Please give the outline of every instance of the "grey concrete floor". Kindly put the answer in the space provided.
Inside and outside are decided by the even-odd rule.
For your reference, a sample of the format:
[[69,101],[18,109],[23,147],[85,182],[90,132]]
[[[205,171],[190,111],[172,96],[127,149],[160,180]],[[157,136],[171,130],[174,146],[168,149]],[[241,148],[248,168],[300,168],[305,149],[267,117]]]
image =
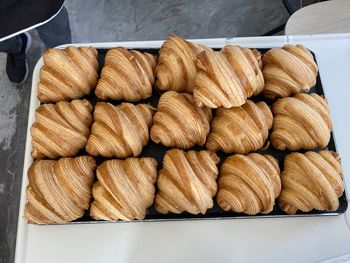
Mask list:
[[[186,38],[204,38],[246,36],[258,36],[287,21],[288,15],[280,0],[219,0],[215,1],[207,0],[191,0],[139,1],[133,0],[121,1],[103,0],[99,1],[89,0],[69,0],[65,2],[69,13],[73,42],[105,42],[131,40],[156,40],[166,38],[168,33],[172,32]],[[4,263],[13,262],[14,258],[18,212],[25,142],[31,83],[31,76],[24,85],[17,87],[10,84],[5,73],[6,55],[0,53],[0,212],[0,262]],[[45,49],[35,30],[30,32],[33,38],[33,44],[28,59],[31,74],[36,62]]]

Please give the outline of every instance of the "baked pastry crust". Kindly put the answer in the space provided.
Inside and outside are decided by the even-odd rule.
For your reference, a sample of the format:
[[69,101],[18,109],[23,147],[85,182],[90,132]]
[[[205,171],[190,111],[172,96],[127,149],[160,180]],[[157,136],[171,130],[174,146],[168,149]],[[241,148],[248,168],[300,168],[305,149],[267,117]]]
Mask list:
[[175,147],[183,149],[188,149],[196,145],[204,145],[208,134],[210,130],[210,122],[212,118],[211,109],[205,107],[201,108],[196,106],[191,95],[186,93],[179,93],[172,91],[168,91],[161,96],[158,105],[158,110],[153,119],[153,125],[151,129],[151,139],[156,143],[160,143],[168,147]]
[[80,98],[86,95],[90,94],[91,90],[95,88],[98,80],[98,71],[99,67],[97,57],[98,53],[96,49],[92,47],[67,47],[64,49],[50,48],[43,55],[44,65],[40,71],[40,80],[38,84],[38,92],[37,96],[40,101],[45,103],[50,102],[56,102],[60,101]]
[[122,103],[116,107],[110,103],[100,102],[96,104],[94,114],[94,122],[91,130],[91,134],[86,145],[86,150],[90,155],[95,156],[111,157],[124,158],[131,156],[138,156],[142,151],[143,147],[148,143],[149,137],[149,129],[152,123],[152,118],[154,110],[152,107],[145,104],[140,104],[136,105],[129,103]]
[[208,209],[213,207],[213,198],[217,191],[217,185],[216,181],[218,174],[218,170],[217,166],[219,159],[214,152],[206,151],[191,151],[185,152],[178,149],[173,149],[166,152],[163,161],[163,168],[159,173],[157,184],[159,190],[156,196],[155,203],[156,209],[159,213],[166,214],[170,212],[179,214],[186,211],[192,214],[205,214]]
[[339,206],[339,202],[338,198],[341,197],[344,191],[344,184],[342,180],[343,173],[341,168],[339,156],[334,152],[324,150],[317,153],[311,151],[304,153],[292,153],[287,155],[284,162],[284,170],[282,173],[282,191],[279,200],[279,204],[282,210],[289,214],[293,215],[299,210],[307,213],[313,209],[322,210],[333,211],[337,210]]
[[52,159],[56,159],[60,157],[75,157],[79,151],[84,148],[90,133],[90,127],[92,123],[92,113],[93,107],[90,102],[84,99],[84,100],[61,101],[55,104],[43,104],[35,111],[36,120],[30,129],[32,140],[32,157],[36,159],[41,159],[45,157]]
[[170,34],[167,39],[163,44],[159,52],[159,60],[156,71],[156,85],[159,90],[171,90],[179,92],[183,92],[192,93],[194,86],[195,78],[197,73],[195,63],[196,56],[203,50],[208,48],[204,46],[192,43],[173,34]]
[[156,60],[154,56],[148,53],[144,53],[134,50],[128,51],[126,48],[118,47],[109,50],[105,58],[105,63],[101,73],[101,77],[97,85],[95,92],[96,96],[101,99],[104,100],[108,99],[119,100],[134,102],[150,97],[152,93],[152,88],[154,81],[154,75],[156,64]]
[[85,210],[89,209],[91,196],[91,191],[94,179],[94,171],[96,167],[94,159],[89,156],[81,156],[74,158],[62,158],[56,161],[52,160],[45,160],[35,161],[28,170],[28,174],[29,184],[26,191],[28,201],[25,207],[24,216],[28,223],[42,224],[65,223],[79,218],[83,216]]
[[219,189],[217,197],[217,201],[220,207],[226,211],[231,211],[253,215],[260,213],[267,214],[273,210],[275,199],[279,196],[281,189],[280,171],[277,160],[270,155],[263,155],[256,153],[250,153],[252,154],[244,155],[237,154],[229,157],[224,161],[220,169],[219,185]]
[[253,51],[249,49],[237,46],[227,45],[221,51],[205,50],[200,53],[197,57],[196,64],[198,73],[195,80],[195,86],[193,91],[194,101],[200,107],[205,106],[212,108],[224,107],[225,108],[238,107],[244,104],[249,97],[259,94],[264,89],[264,80],[261,68],[261,54],[256,50]]
[[245,154],[262,148],[268,136],[268,131],[272,126],[273,118],[272,113],[268,106],[265,102],[261,102],[255,103],[249,100],[243,106],[230,108],[231,109],[219,108],[216,112],[216,114],[211,124],[211,131],[208,137],[206,144],[207,149],[214,151],[221,150],[227,153],[238,153]]
[[281,48],[274,48],[265,53],[263,57],[263,61],[264,67],[263,72],[266,84],[263,93],[268,99],[274,99],[277,97],[287,97],[302,92],[308,92],[311,87],[315,86],[318,72],[318,68],[310,51],[301,45],[286,45]]
[[330,133],[332,129],[331,119],[329,111],[328,105],[325,99],[314,93],[309,94],[299,93],[294,96],[280,99],[275,102],[272,107],[272,111],[274,115],[273,128],[270,138],[273,147],[279,150],[283,150],[287,149],[291,151],[296,151],[302,149],[310,150],[316,148],[324,148],[328,145],[330,138]]
[[157,177],[157,163],[155,159],[147,157],[145,158],[128,158],[124,160],[109,160],[102,163],[97,169],[97,176],[98,180],[93,187],[93,194],[94,200],[91,205],[90,216],[97,220],[123,220],[127,221],[135,219],[141,220],[145,218],[147,208],[153,204],[155,193],[155,189],[154,185]]

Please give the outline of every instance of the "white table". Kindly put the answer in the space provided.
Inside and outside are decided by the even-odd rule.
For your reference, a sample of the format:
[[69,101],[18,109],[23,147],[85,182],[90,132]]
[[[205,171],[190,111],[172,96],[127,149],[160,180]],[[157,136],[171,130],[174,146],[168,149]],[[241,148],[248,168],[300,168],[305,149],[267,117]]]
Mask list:
[[[345,254],[350,252],[350,229],[346,222],[345,215],[331,217],[256,219],[247,219],[169,222],[137,223],[116,223],[58,226],[43,226],[27,225],[20,216],[17,241],[16,262],[46,263],[77,262],[145,262],[155,263],[162,262],[272,262],[313,262]],[[201,42],[214,46],[221,46],[228,42],[250,47],[266,47],[281,46],[286,43],[302,44],[314,51],[316,55],[324,88],[331,108],[338,149],[341,155],[348,188],[350,179],[350,91],[349,83],[350,68],[350,34],[343,35],[305,36],[284,36],[260,38],[244,38],[201,40]],[[27,140],[27,145],[24,172],[30,166],[30,140]],[[127,43],[109,43],[108,46],[125,45],[129,47],[137,47],[145,45],[136,41]],[[31,101],[33,109],[38,103],[33,89]],[[147,46],[160,46],[160,41],[147,42]],[[26,196],[22,195],[20,215],[22,213]],[[22,191],[23,193],[27,184],[25,175]],[[34,120],[30,115],[29,124]],[[96,44],[96,46],[104,46],[107,44]],[[34,85],[38,78],[34,77]],[[40,61],[35,74],[40,67]]]

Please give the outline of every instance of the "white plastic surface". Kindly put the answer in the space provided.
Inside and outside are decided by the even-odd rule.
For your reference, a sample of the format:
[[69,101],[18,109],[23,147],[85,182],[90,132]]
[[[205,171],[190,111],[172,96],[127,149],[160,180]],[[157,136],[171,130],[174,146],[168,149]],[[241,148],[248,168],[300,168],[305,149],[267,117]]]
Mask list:
[[[31,139],[29,129],[34,120],[34,113],[40,102],[36,98],[36,91],[42,60],[39,61],[34,70],[24,166],[22,191],[16,250],[16,262],[44,263],[95,262],[141,262],[145,263],[172,262],[290,262],[315,262],[350,253],[350,229],[347,225],[345,215],[325,217],[263,219],[243,219],[196,221],[100,224],[45,226],[27,225],[22,217],[26,199],[25,190],[27,183],[27,171],[32,161],[30,154],[31,148]],[[229,43],[250,47],[267,48],[281,46],[287,43],[304,45],[315,52],[320,71],[322,83],[331,108],[337,146],[341,156],[348,189],[350,178],[350,92],[349,84],[350,66],[350,34],[323,36],[285,36],[257,38],[242,38],[195,40],[213,47],[220,47]],[[83,44],[88,46],[105,47],[123,46],[131,48],[159,47],[163,41],[105,43]]]

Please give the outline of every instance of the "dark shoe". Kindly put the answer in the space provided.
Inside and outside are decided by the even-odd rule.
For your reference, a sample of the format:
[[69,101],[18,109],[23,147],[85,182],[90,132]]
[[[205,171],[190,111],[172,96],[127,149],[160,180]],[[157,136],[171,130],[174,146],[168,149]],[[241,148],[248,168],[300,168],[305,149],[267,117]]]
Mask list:
[[20,52],[11,54],[9,52],[7,55],[6,73],[10,81],[19,85],[23,84],[26,80],[28,76],[29,71],[28,66],[26,59],[26,54],[30,47],[31,43],[31,38],[29,34],[28,33],[24,33],[19,35],[22,39],[22,49]]

